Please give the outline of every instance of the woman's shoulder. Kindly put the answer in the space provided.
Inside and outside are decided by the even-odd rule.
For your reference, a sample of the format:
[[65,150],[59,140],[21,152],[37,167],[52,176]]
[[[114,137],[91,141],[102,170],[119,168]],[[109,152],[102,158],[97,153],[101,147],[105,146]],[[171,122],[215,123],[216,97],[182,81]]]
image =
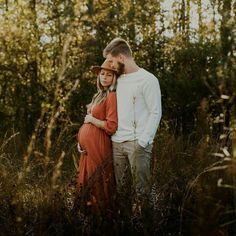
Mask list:
[[107,95],[107,99],[105,99],[109,102],[113,102],[112,101],[116,102],[116,93],[117,92],[113,91],[111,92]]
[[116,96],[116,91],[112,91],[107,95],[110,96]]

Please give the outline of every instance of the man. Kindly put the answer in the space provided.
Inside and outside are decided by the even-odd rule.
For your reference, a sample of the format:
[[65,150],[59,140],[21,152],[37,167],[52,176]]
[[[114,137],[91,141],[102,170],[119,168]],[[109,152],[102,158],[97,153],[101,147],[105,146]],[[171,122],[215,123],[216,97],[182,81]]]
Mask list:
[[[114,168],[118,194],[121,205],[121,210],[127,211],[127,199],[132,195],[130,187],[132,182],[134,187],[137,199],[141,206],[142,214],[145,210],[145,206],[147,206],[151,188],[150,177],[151,177],[150,168],[152,145],[154,137],[160,122],[162,112],[161,107],[161,94],[158,80],[155,76],[137,65],[134,60],[130,46],[125,40],[119,38],[115,38],[107,45],[103,52],[104,56],[118,72],[120,75],[117,82],[118,128],[116,133],[112,136],[113,154]],[[129,181],[131,176],[131,182]]]

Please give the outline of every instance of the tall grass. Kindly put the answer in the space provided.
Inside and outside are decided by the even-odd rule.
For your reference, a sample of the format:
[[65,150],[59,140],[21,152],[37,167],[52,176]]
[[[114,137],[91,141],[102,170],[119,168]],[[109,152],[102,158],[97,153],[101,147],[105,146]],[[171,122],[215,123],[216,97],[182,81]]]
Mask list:
[[[74,161],[78,164],[78,157],[73,133],[76,129],[68,127],[67,131],[59,135],[52,142],[51,151],[54,155],[46,165],[41,146],[34,146],[26,168],[21,168],[25,166],[25,159],[17,155],[17,147],[12,150],[12,143],[16,142],[18,134],[13,135],[1,143],[0,164],[0,202],[0,226],[2,235],[108,235],[112,233],[118,235],[128,231],[132,235],[222,235],[233,235],[235,221],[233,179],[234,168],[230,159],[213,153],[223,153],[219,142],[210,141],[204,138],[197,142],[184,137],[177,137],[161,130],[153,148],[153,170],[152,174],[153,184],[152,195],[154,203],[153,217],[155,222],[148,226],[148,232],[143,223],[135,220],[123,223],[123,219],[118,218],[114,221],[106,222],[102,219],[97,219],[92,215],[86,218],[72,211],[72,207],[75,195],[74,177],[77,171]],[[72,148],[62,151],[65,146],[70,144]],[[65,137],[72,142],[65,144]],[[19,174],[24,171],[23,175]],[[61,151],[58,147],[62,147]]]

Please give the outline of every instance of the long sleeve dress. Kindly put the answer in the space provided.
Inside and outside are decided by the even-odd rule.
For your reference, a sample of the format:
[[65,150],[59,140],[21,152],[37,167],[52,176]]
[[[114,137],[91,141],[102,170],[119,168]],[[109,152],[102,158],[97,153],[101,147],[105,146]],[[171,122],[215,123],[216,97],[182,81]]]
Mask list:
[[86,150],[87,154],[81,154],[79,164],[79,172],[77,176],[77,191],[80,197],[82,207],[93,209],[100,211],[109,210],[114,203],[113,200],[115,186],[114,185],[114,177],[112,159],[112,145],[110,136],[116,131],[118,122],[117,121],[117,106],[116,93],[112,91],[103,102],[92,107],[91,112],[92,116],[100,120],[106,121],[104,129],[99,128],[90,123],[83,124],[78,133],[77,138],[82,150]]

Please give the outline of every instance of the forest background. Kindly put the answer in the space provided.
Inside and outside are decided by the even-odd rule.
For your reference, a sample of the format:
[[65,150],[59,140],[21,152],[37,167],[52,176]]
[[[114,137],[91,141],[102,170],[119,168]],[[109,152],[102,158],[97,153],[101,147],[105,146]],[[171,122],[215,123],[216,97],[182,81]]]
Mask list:
[[[138,0],[27,0],[0,0],[0,226],[4,235],[61,235],[65,233],[92,232],[94,228],[81,222],[72,227],[73,218],[70,214],[70,202],[73,197],[73,180],[77,170],[79,157],[76,147],[76,134],[84,119],[86,108],[96,90],[96,80],[89,69],[93,65],[99,65],[103,62],[102,51],[106,44],[115,37],[122,37],[130,43],[137,64],[151,72],[159,79],[162,94],[163,116],[154,143],[152,166],[156,222],[152,230],[158,235],[236,235],[236,215],[235,170],[236,150],[236,61],[236,46],[235,42],[236,30],[236,0],[180,0],[176,1]],[[136,232],[134,225],[130,225],[130,232]]]

